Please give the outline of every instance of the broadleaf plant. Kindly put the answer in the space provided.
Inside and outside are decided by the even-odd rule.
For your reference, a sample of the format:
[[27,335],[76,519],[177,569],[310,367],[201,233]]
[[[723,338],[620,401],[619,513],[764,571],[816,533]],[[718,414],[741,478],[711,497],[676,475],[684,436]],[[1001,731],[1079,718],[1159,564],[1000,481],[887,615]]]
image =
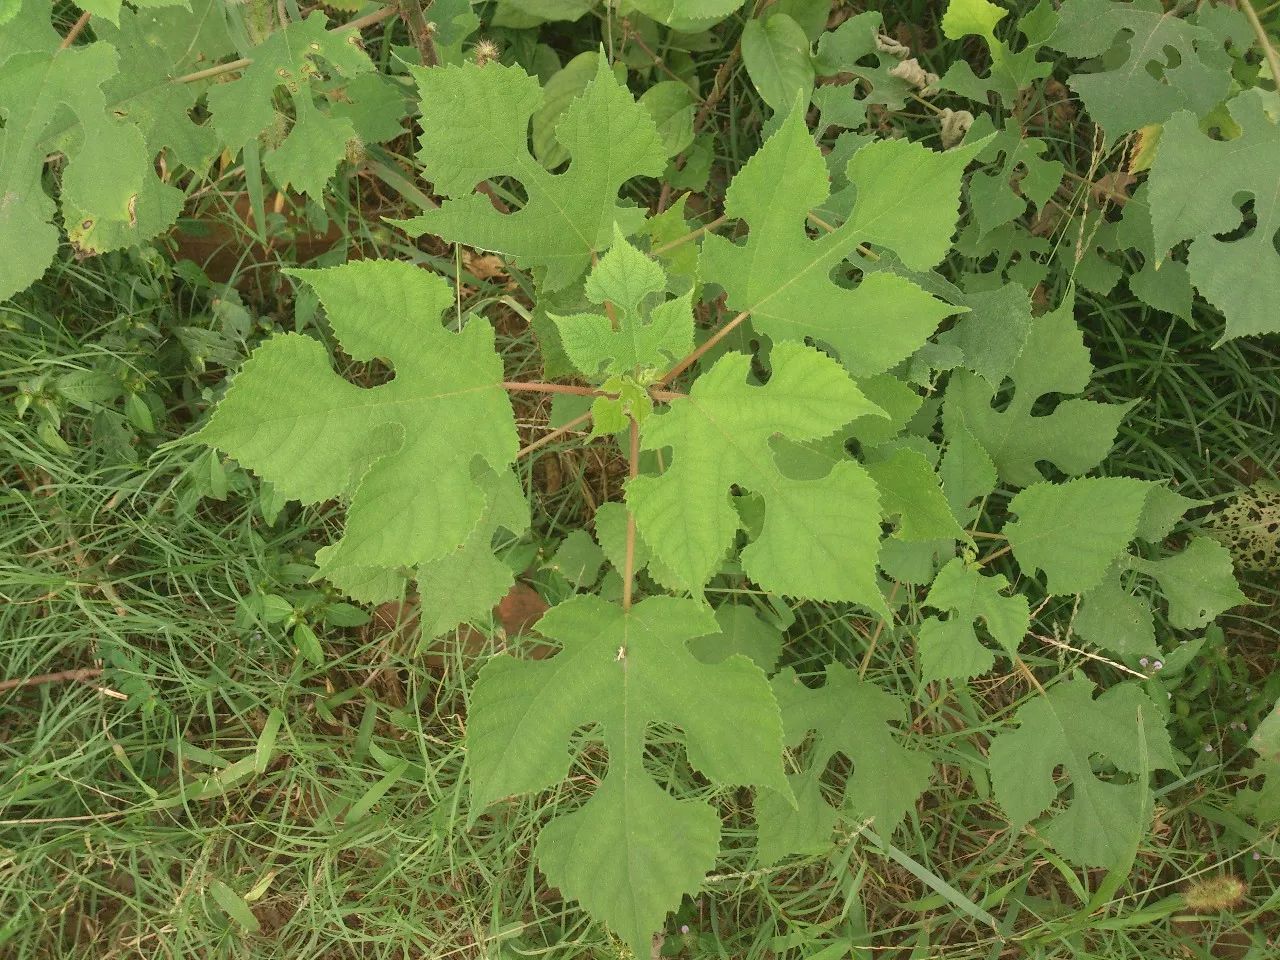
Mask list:
[[[988,0],[951,0],[927,49],[923,30],[893,33],[883,14],[821,4],[635,0],[620,11],[583,0],[511,0],[482,6],[395,4],[338,25],[289,3],[88,4],[90,36],[58,34],[48,0],[0,4],[0,296],[19,294],[52,263],[64,235],[75,254],[148,258],[189,206],[236,177],[258,246],[271,254],[284,211],[336,239],[306,267],[261,266],[262,283],[293,302],[295,329],[262,338],[246,323],[217,359],[234,370],[225,386],[201,383],[189,445],[215,496],[243,495],[227,489],[224,457],[257,476],[274,525],[286,500],[342,522],[307,554],[317,597],[408,610],[422,641],[481,659],[464,712],[467,826],[498,818],[528,795],[557,790],[564,807],[540,824],[532,855],[547,882],[642,957],[674,954],[653,938],[724,860],[763,885],[782,861],[838,860],[852,843],[892,857],[894,835],[967,790],[1029,850],[1053,849],[1054,869],[1125,868],[1155,813],[1153,783],[1177,790],[1184,761],[1170,741],[1171,700],[1150,661],[1199,643],[1218,616],[1245,602],[1226,547],[1195,533],[1207,504],[1156,480],[1126,476],[1113,450],[1128,417],[1161,418],[1105,386],[1082,320],[1128,288],[1158,325],[1205,320],[1226,339],[1278,331],[1280,104],[1241,12],[1220,3],[1168,10],[1154,0],[1044,0],[1020,17]],[[544,603],[536,643],[496,627],[516,582]],[[1268,739],[1242,813],[1275,819],[1276,759]],[[293,634],[308,670],[324,666],[322,641],[300,620]],[[980,908],[913,860],[937,894]],[[549,22],[573,48],[566,60],[537,30]],[[144,426],[152,411],[136,397],[125,410]],[[71,379],[65,393],[90,404],[92,388]]]

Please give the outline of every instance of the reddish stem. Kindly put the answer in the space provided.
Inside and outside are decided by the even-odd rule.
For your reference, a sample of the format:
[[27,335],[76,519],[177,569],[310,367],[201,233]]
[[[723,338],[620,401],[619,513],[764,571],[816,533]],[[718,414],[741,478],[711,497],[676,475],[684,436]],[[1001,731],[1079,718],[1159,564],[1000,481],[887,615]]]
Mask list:
[[538,382],[503,381],[502,386],[509,391],[522,391],[589,396],[600,396],[602,392],[594,388],[583,386]]

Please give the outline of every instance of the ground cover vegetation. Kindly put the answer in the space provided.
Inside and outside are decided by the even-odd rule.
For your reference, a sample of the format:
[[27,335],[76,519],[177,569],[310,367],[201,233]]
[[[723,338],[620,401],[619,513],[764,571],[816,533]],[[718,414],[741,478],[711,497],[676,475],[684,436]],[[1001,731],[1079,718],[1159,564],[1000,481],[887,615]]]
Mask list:
[[1256,958],[1280,952],[1280,191],[1279,4],[1094,0],[864,4],[827,0],[402,0],[398,2],[0,0],[0,957],[103,957]]

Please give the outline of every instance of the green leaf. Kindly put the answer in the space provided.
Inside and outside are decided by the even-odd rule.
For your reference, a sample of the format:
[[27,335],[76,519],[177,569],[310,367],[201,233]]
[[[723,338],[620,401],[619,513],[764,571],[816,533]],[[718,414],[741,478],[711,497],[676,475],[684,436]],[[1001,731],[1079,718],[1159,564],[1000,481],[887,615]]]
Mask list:
[[691,33],[698,30],[703,30],[733,13],[743,5],[743,0],[632,0],[632,5],[642,13],[656,21],[671,26],[674,30]]
[[1241,815],[1251,819],[1260,825],[1268,825],[1280,822],[1280,704],[1276,704],[1264,717],[1252,734],[1247,746],[1259,754],[1247,775],[1251,778],[1260,781],[1256,787],[1249,789],[1241,789],[1232,799],[1232,808]]
[[872,273],[853,289],[832,281],[831,272],[863,243],[892,249],[905,264],[922,270],[933,266],[946,254],[956,222],[961,173],[977,148],[962,148],[939,154],[904,140],[879,141],[859,149],[848,163],[847,178],[857,191],[857,202],[847,222],[812,241],[805,230],[809,213],[829,197],[828,177],[823,157],[804,124],[803,111],[793,111],[736,176],[726,194],[725,215],[747,221],[751,230],[744,245],[715,235],[705,238],[701,266],[704,279],[724,287],[730,309],[750,312],[755,328],[776,341],[812,338],[833,346],[849,372],[861,377],[884,372],[919,348],[943,318],[958,311],[900,276],[885,272]]
[[1076,58],[1100,57],[1116,46],[1118,55],[1104,57],[1101,70],[1073,75],[1067,84],[1081,99],[1092,118],[1105,130],[1108,144],[1147,125],[1164,123],[1177,111],[1188,110],[1198,117],[1210,112],[1227,94],[1231,81],[1231,58],[1214,32],[1175,16],[1157,0],[1122,2],[1115,0],[1065,0],[1059,11],[1060,23],[1048,41],[1051,47]]
[[212,125],[192,120],[192,109],[211,82],[172,83],[172,79],[218,61],[235,49],[226,27],[222,0],[192,0],[187,8],[121,10],[118,28],[100,20],[93,21],[94,37],[112,45],[119,53],[123,68],[104,83],[103,89],[111,113],[126,119],[142,133],[150,155],[166,149],[170,167],[178,162],[202,174],[220,148]]
[[1122,579],[1122,571],[1126,565],[1124,560],[1120,560],[1110,568],[1101,583],[1081,596],[1078,612],[1073,621],[1074,630],[1081,639],[1121,655],[1133,658],[1158,653],[1153,612],[1148,602],[1126,587]]
[[[49,46],[48,4],[30,3],[22,8],[15,22],[5,26],[5,48],[0,64],[0,194],[0,300],[7,299],[39,278],[58,250],[59,230],[52,222],[56,204],[43,190],[42,177],[46,154],[60,150],[68,158],[62,174],[62,207],[69,240],[85,256],[142,242],[170,227],[181,206],[183,192],[159,179],[141,131],[109,109],[102,88],[116,73],[120,57],[112,46],[99,42],[58,51]],[[78,136],[63,144],[53,139],[71,126],[72,118]]]
[[[1002,412],[991,408],[997,394],[997,386],[963,370],[955,372],[947,388],[943,422],[948,435],[953,435],[962,427],[968,429],[987,452],[1005,482],[1025,487],[1042,479],[1038,463],[1045,460],[1071,476],[1081,474],[1097,466],[1109,454],[1120,422],[1132,404],[1107,404],[1076,398],[1065,400],[1048,413],[1038,413],[1041,399],[1052,393],[1075,394],[1087,388],[1093,372],[1088,352],[1072,315],[1072,299],[1070,295],[1056,311],[1034,319],[1024,345],[1008,373],[1014,384],[1013,397]],[[994,364],[989,369],[995,372],[1001,364]]]
[[1185,263],[1167,259],[1168,250],[1156,251],[1151,204],[1152,179],[1149,178],[1134,191],[1130,201],[1125,204],[1122,218],[1115,231],[1115,239],[1118,249],[1129,249],[1141,254],[1142,264],[1140,268],[1130,273],[1126,279],[1131,292],[1152,308],[1190,321],[1192,316],[1193,293],[1190,273]]
[[[82,10],[95,16],[103,18],[113,24],[118,24],[123,4],[122,0],[77,0],[77,5]],[[186,6],[186,0],[141,0],[136,6],[147,7]]]
[[742,523],[729,495],[734,484],[763,498],[764,529],[740,554],[744,571],[764,589],[788,595],[859,602],[880,613],[887,612],[873,573],[879,535],[879,505],[875,485],[862,467],[849,459],[838,463],[821,479],[792,479],[779,470],[769,445],[775,433],[799,442],[828,436],[854,416],[878,412],[834,361],[808,346],[781,342],[771,351],[772,375],[764,386],[749,385],[750,356],[728,353],[696,381],[687,397],[674,400],[666,411],[645,421],[640,441],[644,450],[672,449],[666,471],[659,476],[640,476],[627,483],[627,499],[646,542],[690,591],[699,591],[725,558]]
[[598,381],[608,377],[665,370],[693,350],[693,322],[691,292],[674,300],[654,302],[668,286],[663,267],[630,245],[615,227],[614,243],[592,270],[584,286],[587,299],[596,304],[607,304],[613,308],[616,324],[603,314],[550,315],[559,332],[562,347],[575,367],[583,374]]
[[424,600],[420,629],[424,639],[444,635],[464,622],[486,617],[507,593],[515,580],[511,568],[494,555],[493,542],[499,530],[521,535],[529,526],[529,509],[519,479],[509,470],[495,472],[486,467],[472,469],[476,484],[485,494],[485,508],[476,526],[464,543],[452,553],[418,567],[416,574],[420,595]]
[[815,77],[809,39],[802,28],[789,16],[783,13],[771,13],[762,18],[749,21],[743,31],[741,45],[743,63],[753,84],[763,100],[775,111],[781,112],[794,106],[798,99],[807,100],[812,90]]
[[774,670],[783,648],[783,636],[777,627],[761,618],[751,607],[745,604],[725,603],[715,610],[718,632],[694,638],[687,646],[696,658],[705,663],[719,663],[737,655],[745,656],[767,674]]
[[576,590],[590,587],[599,577],[600,571],[605,561],[605,554],[585,530],[573,530],[563,539],[550,563],[551,568],[559,572]]
[[937,475],[928,460],[918,451],[898,447],[885,459],[868,463],[867,470],[879,489],[882,510],[887,517],[898,516],[899,521],[896,537],[913,542],[940,540],[969,540],[968,534],[958,524],[944,495]]
[[[885,48],[880,38],[884,27],[882,14],[876,10],[853,15],[834,30],[823,32],[818,41],[815,69],[819,76],[851,75],[857,82],[822,84],[814,91],[813,102],[821,109],[820,128],[833,124],[852,129],[862,129],[866,123],[867,106],[874,104],[882,105],[891,110],[901,110],[914,89],[906,80],[892,72],[902,61]],[[843,178],[844,164],[838,164],[837,183]]]
[[1028,40],[1016,54],[995,36],[995,26],[1007,15],[1008,11],[985,0],[950,0],[941,22],[944,35],[954,41],[973,34],[982,37],[987,45],[991,60],[990,72],[986,78],[977,78],[967,60],[957,59],[937,84],[940,89],[951,90],[971,99],[985,101],[988,91],[997,93],[1007,106],[1012,106],[1019,92],[1037,80],[1049,76],[1053,63],[1037,61],[1037,56],[1056,21],[1052,6],[1044,0],[1018,24]]
[[1132,568],[1155,578],[1169,604],[1169,621],[1176,629],[1201,630],[1228,609],[1249,601],[1240,590],[1234,576],[1230,553],[1223,545],[1209,538],[1199,537],[1192,539],[1182,551],[1174,555],[1154,561],[1136,557],[1130,561]]
[[[566,172],[552,175],[530,154],[527,138],[530,118],[543,102],[537,81],[519,69],[494,62],[415,70],[421,95],[423,138],[419,157],[424,175],[446,199],[439,207],[401,224],[412,236],[432,233],[444,239],[502,253],[538,275],[544,295],[567,286],[586,270],[593,254],[611,244],[615,223],[625,236],[637,231],[645,218],[641,208],[618,205],[618,190],[634,176],[658,176],[666,166],[666,154],[652,117],[617,80],[601,57],[595,77],[567,109],[556,128],[556,139],[572,159]],[[477,182],[496,176],[509,176],[521,182],[528,200],[518,211],[498,213],[487,196],[473,192]]]
[[316,668],[322,668],[325,662],[325,656],[323,648],[317,636],[312,628],[306,624],[299,622],[293,628],[292,635],[295,646],[304,659]]
[[1151,543],[1156,543],[1168,536],[1185,513],[1192,508],[1206,505],[1207,501],[1198,501],[1182,496],[1164,485],[1156,485],[1150,489],[1137,530],[1137,537]]
[[994,655],[980,641],[974,627],[976,621],[983,620],[988,631],[1010,657],[1017,656],[1018,647],[1030,626],[1030,612],[1027,598],[1020,594],[1005,596],[1001,593],[1010,586],[1004,575],[983,576],[979,569],[956,557],[941,569],[931,587],[925,602],[927,606],[950,612],[948,618],[929,617],[921,624],[918,637],[922,679],[927,682],[942,679],[965,679],[987,673],[994,663]]
[[[1150,176],[1150,206],[1157,262],[1176,244],[1190,239],[1187,261],[1191,280],[1201,295],[1222,311],[1226,319],[1225,339],[1248,335],[1280,332],[1275,304],[1280,303],[1280,255],[1273,240],[1280,229],[1280,198],[1274,186],[1280,177],[1280,97],[1256,88],[1238,95],[1228,105],[1228,112],[1241,131],[1233,140],[1215,140],[1200,131],[1195,114],[1184,111],[1174,114],[1164,128]],[[1252,197],[1252,216],[1257,220],[1245,236],[1223,239],[1243,225],[1245,215],[1237,199],[1242,196]]]
[[711,807],[696,799],[676,800],[656,783],[643,764],[646,730],[654,721],[675,724],[683,730],[689,763],[715,783],[755,785],[789,793],[781,767],[782,725],[774,699],[760,669],[737,655],[716,666],[700,662],[686,648],[689,640],[717,629],[710,611],[689,600],[650,597],[627,612],[596,597],[583,594],[553,608],[539,622],[539,632],[564,649],[543,661],[519,661],[505,654],[490,659],[482,669],[472,697],[466,733],[473,818],[496,799],[551,787],[569,775],[571,757],[566,747],[575,731],[589,723],[608,752],[608,767],[595,793],[578,810],[555,817],[543,830],[536,847],[537,859],[550,882],[621,936],[642,957],[665,914],[698,889],[717,856],[720,819]]
[[[791,854],[821,854],[830,850],[832,833],[840,811],[856,819],[870,818],[877,833],[888,838],[928,785],[933,769],[928,755],[900,743],[900,729],[910,717],[902,700],[858,678],[855,672],[837,663],[827,665],[825,685],[817,689],[804,685],[791,667],[781,671],[772,684],[782,715],[787,747],[795,751],[813,734],[812,746],[798,773],[787,777],[798,805],[793,807],[788,798],[768,790],[757,791],[758,859],[766,867]],[[842,783],[843,802],[837,810],[823,798],[822,781],[830,763],[839,753],[854,766]]]
[[1034,323],[1030,294],[1018,283],[1009,283],[995,290],[974,292],[968,295],[964,301],[971,311],[959,318],[951,328],[938,336],[937,343],[957,348],[962,352],[964,366],[978,374],[994,388],[1000,387],[1013,370],[1026,345]]
[[[544,87],[542,105],[531,117],[531,140],[534,156],[549,170],[554,170],[569,159],[569,153],[556,139],[556,128],[573,101],[580,97],[599,71],[601,56],[597,51],[587,51],[573,58],[549,79]],[[618,79],[625,82],[625,72]]]
[[326,112],[332,117],[345,119],[350,122],[358,140],[363,144],[380,143],[394,139],[404,133],[404,121],[409,109],[409,101],[400,85],[385,75],[378,73],[362,73],[348,79],[326,93],[329,99]]
[[323,60],[339,76],[352,77],[375,70],[372,61],[353,40],[354,35],[328,32],[324,15],[316,11],[304,20],[293,22],[269,34],[263,42],[252,49],[252,62],[235,81],[214,85],[206,95],[214,127],[226,147],[235,152],[279,124],[275,92],[282,86],[293,103],[294,116],[288,133],[275,148],[267,152],[264,166],[281,189],[292,186],[317,199],[345,156],[347,142],[356,136],[351,120],[319,111],[315,104],[312,79],[320,69],[317,62]]
[[[1161,713],[1136,684],[1117,684],[1095,699],[1091,681],[1080,678],[1064,681],[1020,708],[1016,716],[1017,730],[1000,733],[991,743],[989,757],[996,798],[1017,830],[1039,816],[1055,802],[1062,787],[1053,774],[1060,765],[1068,778],[1073,792],[1061,811],[1046,818],[1036,829],[1067,859],[1082,866],[1110,866],[1122,860],[1138,835],[1149,828],[1149,776],[1157,769],[1176,771],[1177,767]],[[1095,754],[1114,766],[1122,775],[1103,781],[1093,767]]]
[[972,34],[981,36],[995,44],[994,27],[1007,15],[1008,11],[985,0],[950,0],[941,22],[943,33],[949,39],[956,40]]
[[983,447],[966,427],[953,425],[947,432],[947,445],[939,467],[939,473],[945,495],[954,514],[961,523],[969,524],[978,516],[979,507],[972,505],[975,500],[984,499],[996,488],[997,476],[995,465]]
[[260,928],[259,920],[242,897],[220,880],[211,878],[209,886],[209,891],[213,899],[222,910],[237,924],[248,933],[256,933]]
[[345,575],[353,568],[391,568],[429,563],[455,552],[474,532],[486,509],[486,493],[473,477],[472,464],[477,457],[498,473],[514,460],[518,442],[490,325],[474,319],[459,333],[447,332],[440,315],[453,307],[453,292],[442,279],[406,262],[361,261],[325,270],[289,271],[313,286],[327,310],[329,323],[348,355],[357,360],[387,359],[395,370],[395,380],[373,388],[358,387],[334,373],[324,347],[315,339],[295,334],[276,335],[253,352],[205,427],[193,438],[222,450],[275,485],[285,497],[311,503],[339,497],[351,500],[343,536],[323,556],[321,574]]
[[346,603],[340,602],[328,604],[324,611],[324,619],[327,624],[337,627],[357,627],[367,625],[370,621],[370,615],[362,608]]
[[1130,541],[1134,538],[1151,483],[1129,478],[1080,478],[1060,484],[1040,483],[1023,490],[1009,502],[1009,511],[1019,518],[1003,528],[1019,565],[1027,572],[1038,570],[1045,572],[1048,592],[1060,595],[1086,592],[1101,583],[1112,563],[1123,554]]
[[1060,161],[1044,159],[1049,144],[1044,140],[1028,136],[1014,124],[1008,123],[1003,129],[995,130],[988,116],[980,116],[972,125],[965,138],[968,143],[991,137],[978,157],[986,166],[975,172],[968,185],[969,208],[980,235],[984,235],[1023,216],[1030,208],[1037,211],[1043,209],[1062,183],[1064,167]]
[[694,140],[694,122],[696,111],[693,92],[687,84],[673,80],[658,82],[647,89],[639,99],[639,103],[649,111],[656,125],[668,156],[675,156],[690,147]]

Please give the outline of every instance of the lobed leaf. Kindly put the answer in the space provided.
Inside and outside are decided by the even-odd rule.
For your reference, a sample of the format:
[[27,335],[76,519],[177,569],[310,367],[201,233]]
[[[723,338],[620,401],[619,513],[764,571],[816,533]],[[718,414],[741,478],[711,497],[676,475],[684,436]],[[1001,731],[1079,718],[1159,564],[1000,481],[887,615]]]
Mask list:
[[855,288],[841,286],[832,279],[832,272],[863,243],[890,249],[909,267],[929,269],[945,256],[956,223],[961,173],[980,145],[935,154],[918,144],[897,140],[875,142],[859,149],[848,163],[847,175],[857,192],[857,202],[847,222],[813,240],[806,233],[807,217],[830,196],[824,159],[804,123],[803,112],[795,109],[730,183],[726,196],[725,215],[747,221],[751,229],[745,243],[738,244],[719,236],[707,236],[702,249],[702,277],[725,288],[728,308],[750,312],[755,328],[776,341],[814,339],[833,347],[847,370],[860,377],[883,372],[913,353],[955,308],[927,294],[912,282],[891,273],[868,274]]
[[[830,848],[832,833],[841,814],[870,820],[879,835],[888,838],[927,787],[934,767],[928,755],[900,743],[900,726],[909,718],[903,701],[859,677],[847,667],[834,662],[826,667],[826,683],[817,689],[804,685],[791,667],[781,671],[771,684],[782,713],[787,748],[797,750],[812,733],[813,742],[799,772],[787,777],[797,805],[786,796],[765,789],[757,793],[755,809],[758,826],[758,856],[765,867],[791,854],[822,854]],[[822,780],[835,756],[842,755],[852,762],[853,770],[843,777],[841,804],[834,808],[822,795]]]
[[[568,169],[556,175],[546,170],[530,152],[527,139],[530,119],[543,101],[537,81],[518,67],[469,63],[414,71],[421,95],[423,136],[418,156],[425,176],[446,199],[439,207],[400,224],[412,236],[430,233],[451,241],[502,253],[535,272],[544,295],[559,290],[577,279],[590,265],[592,254],[611,245],[615,223],[625,236],[636,232],[645,219],[642,209],[618,204],[618,192],[630,178],[660,175],[666,165],[666,153],[651,114],[620,84],[601,56],[595,77],[567,109],[556,127],[556,139],[571,159]],[[497,176],[511,177],[522,185],[528,201],[513,213],[499,213],[488,197],[473,192],[479,182]]]
[[690,591],[699,592],[729,551],[742,524],[729,492],[735,484],[762,497],[765,522],[758,536],[741,553],[743,568],[762,588],[787,595],[857,602],[888,615],[873,573],[879,534],[879,503],[875,485],[862,467],[850,460],[837,463],[825,477],[795,480],[780,469],[769,444],[775,434],[800,441],[826,437],[854,416],[879,413],[834,361],[809,347],[783,341],[771,351],[772,375],[762,387],[747,383],[751,359],[744,354],[728,353],[696,381],[688,396],[673,401],[665,411],[646,420],[640,436],[643,450],[671,449],[666,471],[658,476],[639,476],[627,484],[627,503],[636,515],[638,529],[653,551]]
[[406,262],[360,261],[329,269],[289,271],[316,289],[338,341],[354,360],[386,359],[396,372],[392,382],[369,388],[358,387],[335,373],[321,342],[298,334],[277,334],[253,352],[206,425],[192,437],[223,451],[274,484],[284,496],[310,503],[333,498],[350,499],[343,535],[322,557],[321,573],[341,580],[364,576],[360,569],[416,566],[442,560],[468,542],[485,512],[488,499],[472,473],[477,459],[499,474],[514,460],[518,442],[490,325],[475,319],[457,334],[443,328],[440,316],[454,304],[447,282]]
[[629,611],[586,594],[555,606],[539,622],[539,632],[564,649],[544,661],[518,661],[504,653],[485,663],[473,693],[467,735],[473,819],[500,797],[552,787],[568,775],[571,758],[566,748],[574,732],[587,724],[608,751],[608,766],[598,788],[580,809],[553,819],[539,837],[535,854],[549,881],[618,933],[638,955],[649,949],[650,937],[683,896],[693,894],[715,862],[720,820],[711,807],[695,799],[675,799],[655,782],[644,766],[645,735],[651,722],[673,723],[683,730],[689,762],[715,783],[755,785],[791,795],[781,767],[782,725],[769,685],[760,669],[740,655],[711,666],[697,659],[687,647],[691,639],[717,631],[711,612],[693,601],[661,597],[645,599]]
[[[1041,815],[1054,803],[1062,789],[1053,773],[1061,765],[1070,783],[1071,796],[1060,811],[1047,817],[1036,829],[1069,861],[1084,866],[1112,866],[1121,863],[1141,832],[1148,829],[1151,812],[1149,778],[1157,770],[1178,770],[1162,714],[1138,686],[1128,683],[1114,686],[1094,699],[1094,685],[1085,678],[1066,680],[1020,708],[1016,715],[1017,729],[999,734],[991,743],[989,754],[995,796],[1016,830]],[[1101,756],[1119,775],[1104,780],[1095,770],[1094,755]]]

